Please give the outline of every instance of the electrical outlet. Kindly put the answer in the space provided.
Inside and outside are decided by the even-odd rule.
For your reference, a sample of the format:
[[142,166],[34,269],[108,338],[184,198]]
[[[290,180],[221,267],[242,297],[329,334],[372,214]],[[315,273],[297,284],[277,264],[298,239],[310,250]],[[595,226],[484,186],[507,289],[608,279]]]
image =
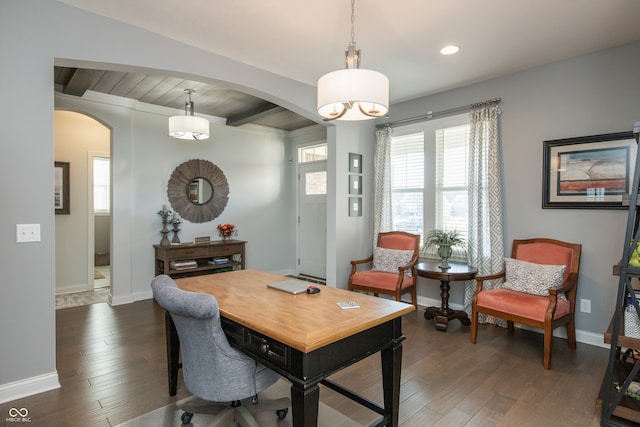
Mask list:
[[591,313],[591,300],[585,299],[581,299],[580,302],[580,311],[586,313]]
[[23,242],[38,242],[41,240],[40,233],[40,224],[17,224],[16,229],[16,240],[18,243]]

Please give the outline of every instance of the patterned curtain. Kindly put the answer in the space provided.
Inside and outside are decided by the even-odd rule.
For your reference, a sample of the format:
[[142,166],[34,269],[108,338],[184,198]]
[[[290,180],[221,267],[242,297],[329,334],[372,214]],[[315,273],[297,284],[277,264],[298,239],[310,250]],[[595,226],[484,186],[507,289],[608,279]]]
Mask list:
[[[470,115],[469,174],[469,191],[468,195],[469,211],[468,263],[478,268],[478,275],[484,275],[498,272],[504,268],[502,169],[499,142],[498,122],[500,111],[496,102],[490,102],[473,105]],[[472,297],[475,291],[475,281],[470,281],[465,284],[464,309],[470,314]],[[495,323],[495,319],[480,314],[479,323],[488,322]],[[497,283],[484,283],[491,287]]]
[[392,229],[391,170],[390,159],[390,154],[392,130],[390,126],[386,126],[376,131],[376,148],[374,158],[374,227],[374,247],[379,232],[388,231]]

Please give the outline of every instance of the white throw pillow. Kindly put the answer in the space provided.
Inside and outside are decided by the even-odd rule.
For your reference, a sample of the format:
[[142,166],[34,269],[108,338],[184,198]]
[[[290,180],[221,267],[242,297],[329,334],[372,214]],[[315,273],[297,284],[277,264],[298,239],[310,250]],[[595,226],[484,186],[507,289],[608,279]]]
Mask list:
[[[548,296],[548,289],[560,286],[563,282],[566,265],[552,265],[540,264],[509,258],[505,258],[505,264],[506,276],[505,281],[502,286],[503,288],[535,295]],[[557,296],[561,299],[567,300],[563,292]]]
[[[372,269],[392,273],[398,273],[398,268],[407,264],[410,262],[414,252],[413,250],[400,250],[375,247],[373,255],[373,262]],[[412,274],[410,270],[404,273],[409,276]]]

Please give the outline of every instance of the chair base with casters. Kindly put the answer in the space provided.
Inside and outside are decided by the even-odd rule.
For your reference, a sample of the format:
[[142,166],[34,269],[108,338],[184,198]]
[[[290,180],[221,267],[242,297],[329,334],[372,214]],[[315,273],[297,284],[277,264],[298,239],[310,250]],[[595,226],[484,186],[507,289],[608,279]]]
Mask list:
[[[416,282],[417,276],[415,266],[418,261],[420,236],[405,232],[394,231],[379,233],[376,247],[373,255],[364,259],[351,261],[351,271],[348,282],[348,290],[353,291],[371,292],[376,297],[382,294],[393,296],[396,301],[400,301],[403,294],[407,293],[411,295],[412,304],[417,308]],[[359,266],[372,263],[372,269],[358,271]]]
[[183,425],[189,425],[194,414],[216,415],[215,420],[207,422],[207,427],[219,427],[226,426],[236,423],[243,427],[260,427],[256,420],[256,415],[260,413],[274,412],[278,420],[284,419],[288,413],[289,398],[263,400],[258,401],[254,396],[254,398],[226,403],[219,403],[207,401],[199,398],[195,398],[181,406],[180,410],[184,411],[180,418]]
[[540,265],[564,265],[565,269],[559,285],[548,289],[548,295],[537,295],[499,287],[488,290],[484,290],[484,282],[505,278],[507,274],[506,270],[496,274],[476,277],[476,291],[472,299],[471,333],[470,338],[471,343],[477,342],[478,317],[480,313],[507,320],[508,333],[514,333],[514,322],[543,330],[544,334],[543,365],[544,369],[550,369],[552,352],[553,330],[558,327],[566,326],[568,346],[571,350],[576,350],[575,319],[574,315],[577,292],[581,245],[543,238],[513,241],[512,259]]

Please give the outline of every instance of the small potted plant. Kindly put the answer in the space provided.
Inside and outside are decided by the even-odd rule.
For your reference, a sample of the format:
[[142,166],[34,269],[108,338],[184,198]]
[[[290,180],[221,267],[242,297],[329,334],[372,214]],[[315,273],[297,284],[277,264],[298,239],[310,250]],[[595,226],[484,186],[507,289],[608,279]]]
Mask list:
[[446,230],[432,229],[427,233],[424,248],[426,250],[432,247],[437,247],[437,253],[441,260],[439,267],[443,269],[447,269],[450,268],[448,261],[452,254],[452,248],[457,247],[464,248],[466,244],[465,240],[461,237],[459,232],[455,229],[451,230]]

